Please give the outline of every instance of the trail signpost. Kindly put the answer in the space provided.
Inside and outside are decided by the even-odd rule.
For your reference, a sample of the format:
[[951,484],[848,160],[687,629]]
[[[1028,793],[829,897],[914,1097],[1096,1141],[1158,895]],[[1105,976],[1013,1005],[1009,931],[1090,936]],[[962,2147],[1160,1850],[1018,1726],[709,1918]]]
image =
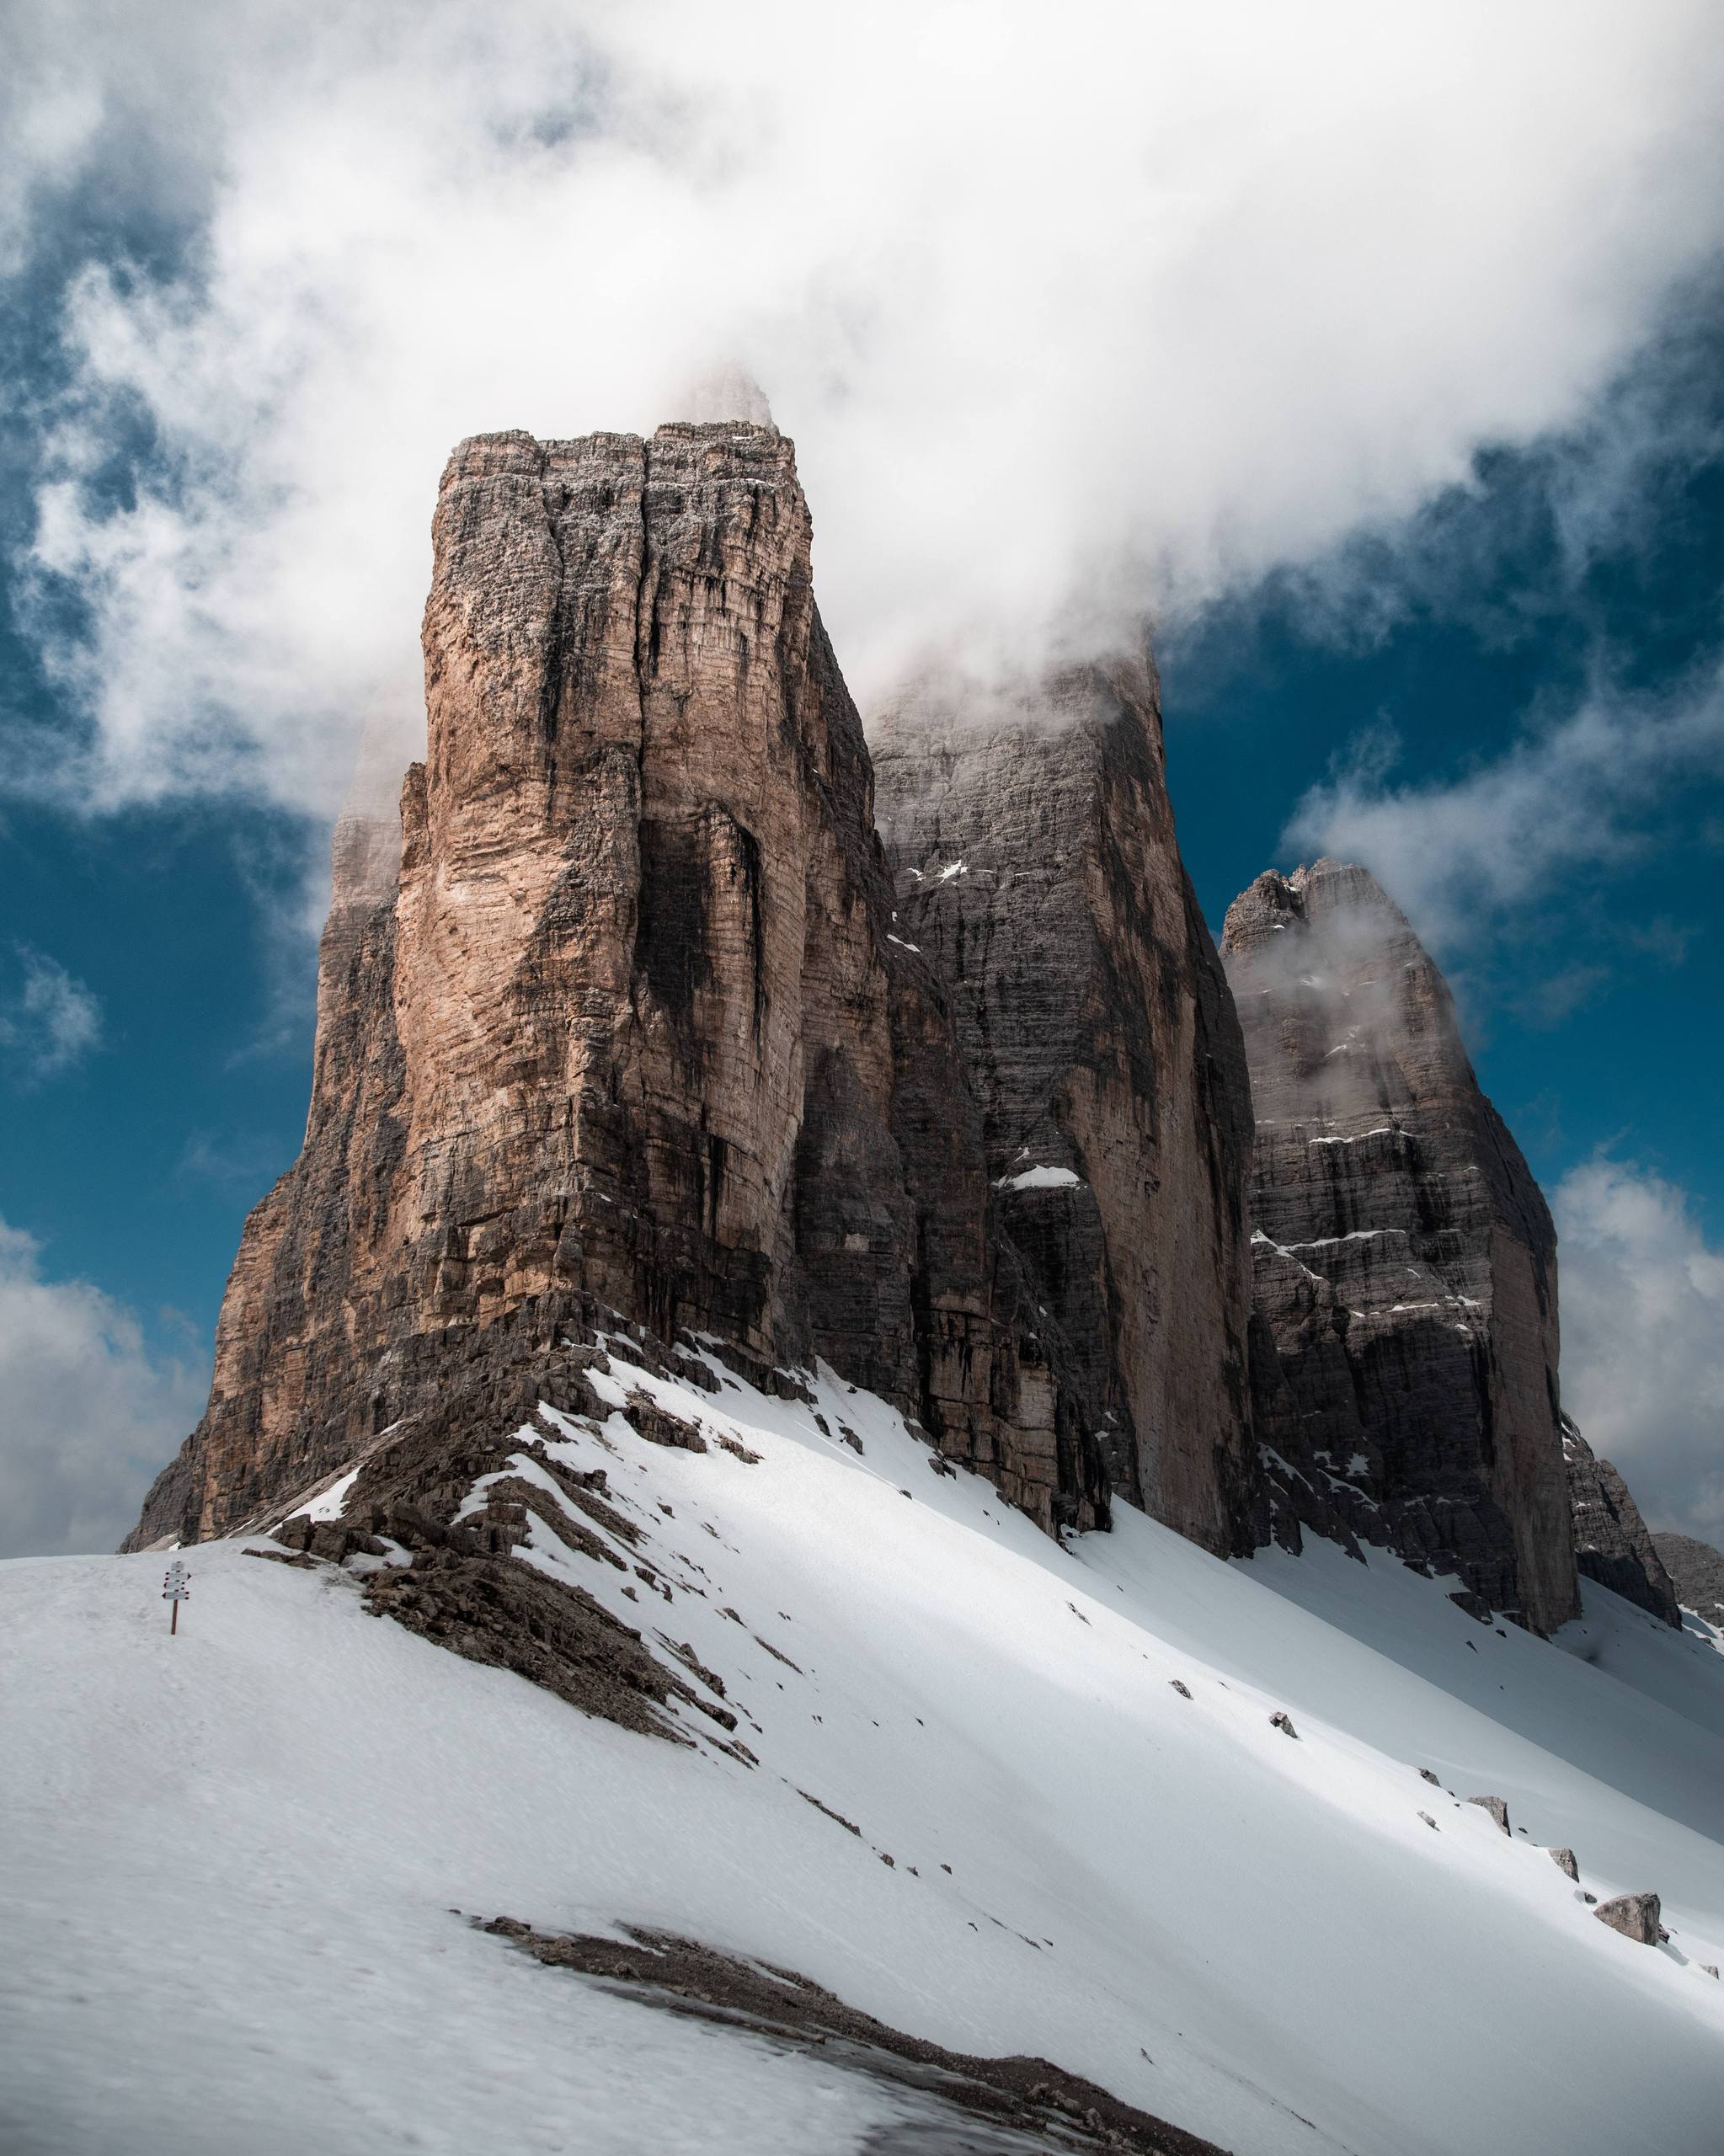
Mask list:
[[189,1576],[183,1562],[176,1560],[170,1566],[165,1576],[163,1598],[171,1603],[170,1636],[177,1633],[178,1610],[180,1603],[188,1599],[189,1593]]

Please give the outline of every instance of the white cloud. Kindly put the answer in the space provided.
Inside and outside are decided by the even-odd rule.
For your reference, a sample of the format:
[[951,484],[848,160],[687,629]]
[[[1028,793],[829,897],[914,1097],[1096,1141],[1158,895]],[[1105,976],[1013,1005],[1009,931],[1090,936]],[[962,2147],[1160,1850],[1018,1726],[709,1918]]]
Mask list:
[[1715,679],[1678,703],[1656,709],[1602,691],[1570,716],[1529,732],[1502,755],[1452,778],[1398,786],[1390,782],[1394,743],[1366,739],[1347,768],[1305,795],[1289,825],[1284,842],[1295,851],[1356,859],[1372,868],[1430,943],[1453,951],[1477,942],[1501,926],[1503,917],[1538,905],[1567,874],[1634,860],[1646,846],[1648,819],[1675,781],[1724,769],[1724,683]]
[[[1400,514],[1465,475],[1475,447],[1574,423],[1724,227],[1724,137],[1715,125],[1724,50],[1704,3],[1326,4],[980,6],[953,0],[837,11],[770,0],[499,1],[125,9],[97,0],[36,0],[24,73],[40,86],[34,136],[19,128],[0,204],[35,202],[104,141],[143,137],[176,211],[208,216],[184,282],[168,289],[94,264],[72,293],[67,326],[79,372],[39,472],[39,565],[88,602],[90,636],[51,655],[99,723],[88,758],[39,766],[35,782],[100,803],[238,783],[290,804],[329,807],[364,719],[408,744],[419,707],[415,640],[436,471],[460,435],[517,424],[551,435],[654,424],[692,371],[733,355],[753,368],[798,445],[817,517],[819,589],[846,668],[865,696],[936,640],[977,656],[1034,654],[1059,631],[1095,635],[1149,599],[1174,607]],[[134,501],[92,497],[83,480],[141,414],[163,460]],[[83,124],[93,93],[112,126]]]
[[18,954],[22,967],[23,980],[17,992],[0,1003],[0,1053],[27,1084],[50,1079],[72,1067],[100,1041],[101,1009],[97,997],[58,962],[27,947],[20,947]]
[[0,1221],[0,1557],[111,1550],[134,1524],[146,1489],[200,1413],[205,1382],[179,1362],[152,1357],[131,1314],[86,1282],[45,1282],[40,1276],[38,1245],[31,1236]]
[[1571,1171],[1552,1193],[1560,1245],[1563,1401],[1596,1451],[1615,1460],[1652,1527],[1676,1529],[1724,1544],[1724,1252],[1707,1242],[1688,1194],[1651,1170],[1600,1156]]

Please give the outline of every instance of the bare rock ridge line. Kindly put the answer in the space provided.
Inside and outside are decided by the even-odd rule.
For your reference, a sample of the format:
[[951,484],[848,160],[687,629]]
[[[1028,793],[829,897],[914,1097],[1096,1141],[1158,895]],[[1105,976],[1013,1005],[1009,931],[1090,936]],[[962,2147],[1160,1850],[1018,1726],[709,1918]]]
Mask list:
[[1256,1429],[1277,1485],[1277,1533],[1297,1546],[1299,1527],[1389,1545],[1413,1564],[1458,1577],[1469,1608],[1507,1612],[1546,1632],[1579,1609],[1557,1382],[1558,1325],[1555,1233],[1542,1196],[1511,1135],[1476,1084],[1445,984],[1406,921],[1365,870],[1324,859],[1291,877],[1263,874],[1229,910],[1222,947],[1243,1030],[1256,1115],[1252,1379]]
[[1681,1620],[1675,1587],[1636,1505],[1617,1470],[1608,1460],[1596,1458],[1575,1424],[1565,1415],[1561,1422],[1577,1568],[1581,1573],[1640,1606],[1667,1625],[1679,1629]]
[[1144,661],[1076,668],[1002,703],[972,688],[926,681],[870,723],[880,828],[896,882],[897,934],[923,953],[944,985],[976,1100],[1001,1225],[1017,1251],[1048,1327],[1059,1335],[1115,1491],[1214,1550],[1242,1552],[1262,1539],[1246,1372],[1249,1281],[1245,1200],[1252,1139],[1250,1097],[1240,1031],[1219,961],[1179,856],[1166,786],[1157,682]]
[[398,855],[376,822],[344,823],[322,953],[314,1084],[303,1152],[248,1221],[222,1310],[207,1414],[148,1499],[134,1541],[217,1535],[346,1462],[439,1398],[454,1369],[473,1399],[474,1367],[499,1366],[497,1416],[518,1412],[521,1357],[552,1348],[564,1316],[586,1337],[597,1305],[671,1342],[681,1331],[714,1334],[761,1374],[817,1356],[917,1416],[942,1451],[977,1466],[1044,1526],[1103,1522],[1110,1483],[1072,1352],[1036,1309],[989,1176],[979,1119],[939,980],[894,927],[866,744],[813,600],[809,520],[789,443],[769,426],[730,422],[542,444],[521,433],[478,437],[457,449],[441,482],[424,636],[429,750],[403,786]]

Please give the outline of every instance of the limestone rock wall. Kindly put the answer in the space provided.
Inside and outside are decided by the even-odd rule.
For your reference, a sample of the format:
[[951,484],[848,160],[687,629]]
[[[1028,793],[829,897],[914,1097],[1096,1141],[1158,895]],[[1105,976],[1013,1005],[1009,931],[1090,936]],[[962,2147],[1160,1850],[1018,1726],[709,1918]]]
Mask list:
[[1324,1533],[1366,1535],[1463,1582],[1462,1593],[1548,1631],[1578,1609],[1557,1389],[1558,1328],[1555,1235],[1545,1202],[1510,1134],[1480,1090],[1460,1039],[1448,989],[1404,918],[1365,870],[1326,859],[1289,878],[1264,874],[1229,910],[1222,948],[1243,1029],[1255,1108],[1252,1387],[1258,1436],[1273,1457],[1284,1534],[1300,1518]]
[[1675,1588],[1633,1498],[1616,1469],[1609,1460],[1597,1458],[1575,1424],[1565,1416],[1562,1421],[1562,1441],[1567,1473],[1577,1563],[1580,1573],[1627,1598],[1673,1627],[1679,1628],[1681,1621]]
[[1724,1630],[1724,1553],[1697,1538],[1670,1531],[1656,1531],[1651,1538],[1657,1555],[1669,1577],[1679,1606],[1694,1610],[1710,1625]]
[[248,1222],[222,1316],[206,1418],[152,1494],[134,1541],[217,1534],[330,1469],[483,1359],[495,1326],[554,1348],[558,1310],[606,1306],[671,1342],[682,1329],[715,1333],[765,1369],[816,1354],[921,1417],[942,1449],[977,1463],[1043,1525],[1105,1518],[1108,1486],[1083,1401],[1038,1326],[1015,1251],[998,1230],[979,1123],[939,982],[924,959],[891,938],[891,892],[875,833],[868,751],[813,600],[809,520],[789,443],[768,424],[716,424],[545,444],[516,432],[463,443],[443,476],[424,632],[429,747],[403,788],[400,834],[353,822],[337,833],[335,895],[323,945],[315,1086],[303,1154]]
[[1217,957],[1182,866],[1168,799],[1156,680],[1145,664],[1085,668],[1001,701],[942,682],[925,684],[870,722],[880,829],[896,881],[897,937],[928,958],[947,992],[975,1097],[1002,1229],[1020,1256],[1045,1329],[1075,1374],[1114,1489],[1218,1552],[1251,1547],[1258,1532],[1246,1372],[1248,1265],[1245,1203],[1252,1141],[1250,1097],[1239,1029]]

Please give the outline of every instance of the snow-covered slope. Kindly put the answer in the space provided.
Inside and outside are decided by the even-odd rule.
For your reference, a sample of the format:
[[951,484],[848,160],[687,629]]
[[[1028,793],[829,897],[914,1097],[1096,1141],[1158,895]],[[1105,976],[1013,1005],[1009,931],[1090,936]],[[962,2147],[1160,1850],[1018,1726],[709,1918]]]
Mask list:
[[[686,2021],[528,1960],[466,1921],[505,1913],[547,1931],[652,1924],[801,1972],[882,2020],[960,2052],[1038,2053],[1231,2150],[1380,2156],[1717,2156],[1724,2121],[1724,1659],[1589,1589],[1586,1619],[1556,1645],[1476,1625],[1394,1561],[1355,1564],[1326,1546],[1228,1566],[1123,1508],[1116,1530],[1058,1548],[973,1478],[942,1473],[889,1410],[822,1373],[814,1407],[763,1396],[728,1378],[717,1400],[613,1362],[608,1423],[561,1422],[558,1458],[608,1472],[611,1497],[642,1534],[617,1564],[574,1554],[536,1520],[531,1556],[721,1678],[751,1766],[704,1715],[681,1710],[689,1746],[629,1733],[368,1614],[351,1573],[256,1561],[236,1542],[191,1552],[195,1598],[170,1639],[157,1557],[26,1561],[0,1567],[5,1657],[0,1799],[8,1953],[0,1965],[0,2143],[12,2156],[579,2150],[585,2156],[929,2148],[913,2097],[746,2033]],[[1636,1946],[1597,1922],[1581,1896],[1645,1888],[1663,1895],[1668,1946]],[[634,1387],[722,1441],[699,1453],[646,1443],[619,1410]],[[1505,1796],[1515,1833],[1460,1799]],[[1540,1844],[1576,1849],[1577,1890]]]

